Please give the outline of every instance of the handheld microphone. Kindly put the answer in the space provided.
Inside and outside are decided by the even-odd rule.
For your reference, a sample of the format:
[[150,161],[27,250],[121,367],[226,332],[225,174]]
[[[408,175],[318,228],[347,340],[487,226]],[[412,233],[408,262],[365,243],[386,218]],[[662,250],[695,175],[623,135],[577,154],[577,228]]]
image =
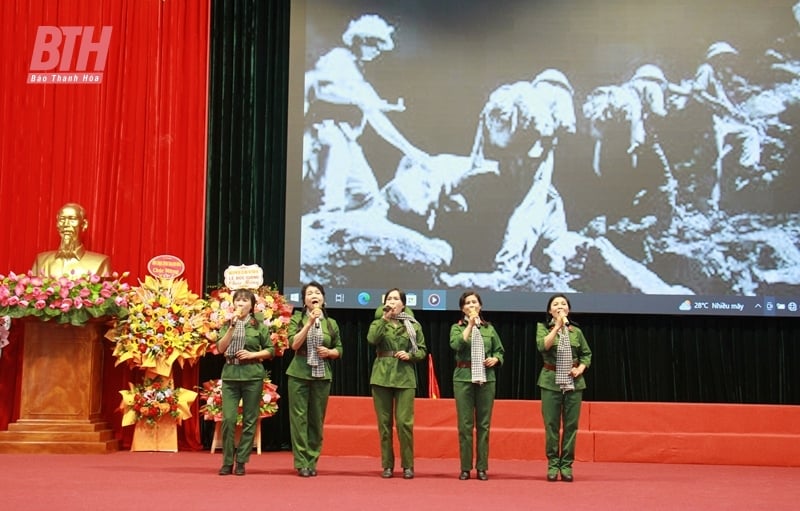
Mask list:
[[[320,328],[320,319],[321,318],[317,317],[315,319],[315,326],[316,328]],[[319,305],[315,304],[314,303],[314,308],[315,310],[319,310]]]
[[474,318],[474,322],[475,326],[480,326],[481,324],[479,313],[476,308],[470,308],[469,314],[468,315],[470,319]]
[[567,316],[565,314],[562,318],[563,324],[565,326],[569,326],[569,320]]
[[385,312],[389,312],[392,308],[392,307],[388,305],[384,305],[383,310]]

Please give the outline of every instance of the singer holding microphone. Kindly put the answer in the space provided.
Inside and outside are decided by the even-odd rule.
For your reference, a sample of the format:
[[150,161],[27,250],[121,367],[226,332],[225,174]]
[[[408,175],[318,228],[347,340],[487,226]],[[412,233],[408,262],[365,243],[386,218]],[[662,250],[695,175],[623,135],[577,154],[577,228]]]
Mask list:
[[414,479],[414,449],[413,445],[414,399],[416,391],[416,375],[415,364],[425,359],[427,353],[424,336],[420,325],[406,306],[406,294],[395,287],[385,293],[383,301],[384,306],[376,311],[376,319],[370,324],[366,340],[377,349],[371,373],[370,382],[380,438],[383,478],[393,478],[394,457],[392,424],[394,419],[398,435],[404,479]]
[[[256,300],[255,294],[249,290],[241,289],[234,292],[232,300],[236,311],[230,322],[220,329],[221,336],[218,341],[218,352],[224,353],[226,362],[222,370],[222,419],[221,430],[223,453],[223,464],[219,471],[219,475],[245,475],[245,465],[249,460],[252,450],[256,427],[261,427],[258,418],[265,372],[262,360],[274,357],[274,348],[267,326],[253,316]],[[235,445],[235,433],[240,400],[242,404],[242,430],[238,446]],[[235,460],[235,472],[232,467]]]
[[564,294],[555,294],[548,299],[546,310],[546,323],[537,324],[537,347],[543,358],[543,366],[538,379],[538,385],[541,389],[541,408],[545,432],[545,448],[548,461],[547,480],[551,482],[558,480],[559,473],[562,481],[572,482],[576,440],[582,400],[582,391],[587,387],[582,374],[591,365],[592,353],[581,329],[568,318],[570,311],[570,302]]
[[286,372],[288,379],[289,417],[294,466],[300,477],[312,477],[317,475],[317,463],[322,449],[323,427],[332,381],[332,372],[329,361],[341,357],[343,349],[339,327],[335,320],[327,316],[325,309],[325,288],[317,282],[310,282],[301,288],[304,305],[303,309],[294,313],[290,321],[288,333],[295,354]]
[[473,430],[476,434],[476,454],[475,465],[477,478],[483,481],[488,480],[489,436],[496,384],[496,368],[503,364],[504,348],[498,334],[493,326],[485,321],[481,315],[482,303],[480,295],[472,290],[468,290],[459,297],[459,306],[463,314],[462,319],[452,326],[450,332],[450,346],[455,352],[455,367],[453,375],[453,386],[456,406],[461,470],[459,480],[469,480],[473,464]]

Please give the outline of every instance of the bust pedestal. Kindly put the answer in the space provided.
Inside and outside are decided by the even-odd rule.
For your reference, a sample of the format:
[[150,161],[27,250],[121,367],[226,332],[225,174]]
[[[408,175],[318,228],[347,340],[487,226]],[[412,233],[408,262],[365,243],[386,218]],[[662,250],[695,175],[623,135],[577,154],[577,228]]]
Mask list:
[[102,419],[103,351],[103,336],[108,327],[104,321],[92,321],[80,327],[30,319],[25,325],[22,371],[22,383],[19,421],[9,424],[9,430],[0,432],[0,453],[103,453],[119,450],[119,444],[110,425]]

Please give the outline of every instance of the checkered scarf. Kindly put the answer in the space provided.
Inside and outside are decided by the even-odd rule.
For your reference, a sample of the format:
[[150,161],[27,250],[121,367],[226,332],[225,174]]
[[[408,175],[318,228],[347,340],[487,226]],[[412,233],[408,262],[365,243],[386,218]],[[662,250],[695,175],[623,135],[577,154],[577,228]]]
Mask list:
[[416,341],[416,333],[413,326],[414,323],[418,323],[412,316],[404,312],[401,312],[395,316],[397,320],[402,321],[409,336],[411,343],[411,348],[410,353],[416,353],[418,349]]
[[574,390],[574,381],[570,373],[573,365],[572,351],[569,340],[569,329],[565,326],[558,331],[558,340],[556,366],[556,378],[555,382],[559,385],[562,391]]
[[240,319],[236,318],[234,321],[232,339],[226,350],[225,355],[230,363],[234,365],[239,365],[240,361],[236,357],[236,353],[241,350],[244,349],[246,337],[245,327],[250,318],[250,314],[244,319]]
[[479,325],[476,323],[471,330],[471,378],[473,383],[482,384],[486,382],[486,372],[484,364],[485,354],[484,339],[480,331]]
[[310,319],[314,322],[308,332],[306,340],[307,358],[308,365],[312,367],[312,377],[321,378],[325,375],[325,370],[324,362],[320,357],[317,348],[323,345],[324,338],[322,328],[322,317],[318,323],[314,319]]

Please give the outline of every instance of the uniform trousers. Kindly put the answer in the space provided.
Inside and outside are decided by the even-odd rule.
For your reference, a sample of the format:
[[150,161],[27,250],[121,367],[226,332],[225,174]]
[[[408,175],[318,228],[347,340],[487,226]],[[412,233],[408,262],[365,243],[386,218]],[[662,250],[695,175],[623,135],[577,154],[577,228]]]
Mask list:
[[495,395],[496,382],[487,382],[481,385],[469,382],[454,381],[453,385],[457,414],[460,460],[462,472],[472,470],[473,454],[473,429],[475,433],[475,446],[476,450],[475,469],[484,471],[488,469],[490,425]]
[[321,452],[323,437],[323,427],[332,381],[319,379],[309,380],[288,376],[289,416],[291,441],[294,458],[294,468],[299,469],[304,468],[315,469]]
[[[565,392],[548,390],[541,388],[541,408],[545,431],[545,444],[549,475],[556,475],[560,472],[565,475],[572,475],[572,466],[574,461],[576,440],[582,400],[582,391],[577,390]],[[559,435],[563,426],[563,432]]]
[[412,388],[395,388],[372,385],[372,394],[377,420],[380,439],[382,468],[394,468],[395,459],[393,445],[393,420],[396,421],[396,426],[399,442],[402,468],[414,468],[414,460],[413,431],[414,417],[414,400],[416,389]]
[[[222,413],[223,417],[221,428],[223,455],[223,465],[232,465],[235,459],[238,463],[243,464],[248,462],[252,451],[256,427],[260,427],[259,414],[260,403],[263,395],[263,380],[229,381],[223,379],[221,391],[222,397]],[[235,445],[235,433],[240,399],[242,403],[242,430],[238,446]]]

